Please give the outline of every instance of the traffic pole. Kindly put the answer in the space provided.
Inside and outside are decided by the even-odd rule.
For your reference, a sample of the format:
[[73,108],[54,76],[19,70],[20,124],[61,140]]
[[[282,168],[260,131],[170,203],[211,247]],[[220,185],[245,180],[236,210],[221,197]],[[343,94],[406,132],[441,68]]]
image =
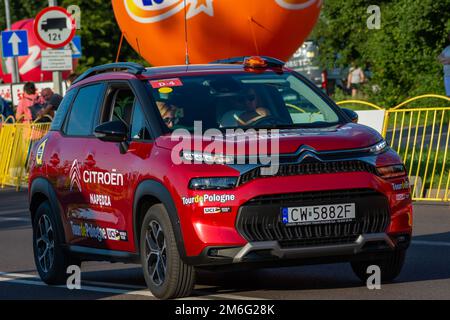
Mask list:
[[[13,57],[13,62],[12,79],[12,83],[16,83],[20,82],[20,76],[19,72],[18,59],[17,57]],[[11,22],[10,7],[9,0],[4,0],[5,6],[5,12],[7,28],[9,30],[11,30]]]
[[[58,94],[62,95],[63,90],[62,89],[62,72],[58,71],[54,71],[52,74],[54,92]],[[49,7],[56,6],[57,6],[57,0],[49,0],[48,3],[49,3]]]

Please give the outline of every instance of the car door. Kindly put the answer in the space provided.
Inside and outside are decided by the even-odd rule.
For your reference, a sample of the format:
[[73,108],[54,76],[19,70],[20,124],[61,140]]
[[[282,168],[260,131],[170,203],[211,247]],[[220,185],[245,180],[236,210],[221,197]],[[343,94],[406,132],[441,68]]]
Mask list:
[[[97,125],[110,121],[124,121],[129,128],[136,127],[134,131],[130,130],[130,139],[126,153],[120,150],[119,143],[107,142],[96,139],[91,140],[86,143],[85,153],[86,165],[85,177],[88,182],[86,187],[90,210],[95,213],[95,226],[106,232],[106,238],[91,244],[104,249],[123,251],[134,251],[133,216],[133,191],[139,178],[139,170],[145,169],[144,160],[149,155],[152,144],[143,141],[149,138],[148,128],[143,124],[142,109],[132,88],[127,82],[118,82],[109,85],[102,110]],[[137,127],[139,122],[141,127]]]
[[74,91],[76,95],[57,139],[52,139],[51,154],[49,154],[49,159],[48,174],[55,188],[62,207],[63,222],[67,241],[73,244],[79,244],[79,241],[85,233],[85,226],[80,223],[85,215],[89,215],[87,198],[86,197],[86,186],[83,180],[83,174],[85,162],[84,158],[86,142],[93,139],[92,130],[105,86],[101,83],[97,83],[84,86]]

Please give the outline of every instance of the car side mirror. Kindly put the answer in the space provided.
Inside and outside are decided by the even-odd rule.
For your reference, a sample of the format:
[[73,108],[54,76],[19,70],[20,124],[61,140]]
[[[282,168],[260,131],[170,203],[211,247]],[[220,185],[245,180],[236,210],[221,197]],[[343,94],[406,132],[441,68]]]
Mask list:
[[124,122],[120,121],[111,121],[102,124],[96,127],[94,133],[96,137],[102,141],[109,142],[117,142],[122,143],[128,141],[128,126]]
[[346,108],[342,108],[342,109],[346,115],[350,118],[353,123],[357,123],[358,121],[358,114],[354,111]]

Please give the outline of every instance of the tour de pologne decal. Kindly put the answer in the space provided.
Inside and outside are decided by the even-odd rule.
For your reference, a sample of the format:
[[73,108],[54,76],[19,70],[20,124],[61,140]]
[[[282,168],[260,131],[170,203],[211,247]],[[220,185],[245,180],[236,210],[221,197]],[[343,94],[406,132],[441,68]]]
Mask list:
[[126,231],[114,229],[115,228],[105,228],[101,227],[88,223],[78,223],[70,222],[73,235],[77,237],[87,238],[91,239],[95,239],[100,242],[107,240],[116,241],[128,241],[128,236]]
[[182,197],[183,206],[184,205],[200,204],[215,203],[219,203],[223,204],[228,202],[233,201],[237,198],[234,194],[205,194],[203,195],[198,195],[190,197]]
[[403,182],[399,183],[393,183],[392,186],[393,190],[396,191],[404,190],[409,189],[410,185],[408,180],[404,180]]
[[[116,169],[112,169],[111,172],[105,171],[85,170],[81,171],[79,162],[76,158],[72,164],[69,174],[70,178],[70,185],[69,190],[82,192],[82,183],[87,185],[89,184],[109,186],[124,186],[124,177],[122,173],[118,173]],[[90,205],[94,205],[110,207],[111,205],[111,199],[109,195],[94,194],[90,193],[89,196]]]

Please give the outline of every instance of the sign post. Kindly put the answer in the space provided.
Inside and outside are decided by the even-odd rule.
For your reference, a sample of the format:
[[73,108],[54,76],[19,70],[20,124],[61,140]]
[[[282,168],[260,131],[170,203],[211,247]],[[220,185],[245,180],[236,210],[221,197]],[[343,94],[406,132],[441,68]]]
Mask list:
[[[49,0],[50,7],[43,9],[36,17],[34,23],[34,30],[39,41],[54,51],[64,47],[70,43],[74,37],[76,32],[76,24],[74,18],[64,8],[56,6],[56,0]],[[42,66],[46,65],[50,69],[56,68],[53,73],[53,79],[55,92],[62,95],[62,75],[61,71],[66,70],[68,64],[61,60],[62,54],[55,53],[54,54],[47,52],[46,56],[43,51],[42,60]],[[43,61],[46,59],[50,59],[53,61]],[[58,56],[60,60],[57,63]]]
[[[17,56],[14,56],[13,59],[12,81],[12,83],[15,83],[20,82],[20,78],[19,69],[18,63]],[[10,30],[11,28],[11,22],[10,9],[9,0],[5,0],[5,12],[7,29]]]

